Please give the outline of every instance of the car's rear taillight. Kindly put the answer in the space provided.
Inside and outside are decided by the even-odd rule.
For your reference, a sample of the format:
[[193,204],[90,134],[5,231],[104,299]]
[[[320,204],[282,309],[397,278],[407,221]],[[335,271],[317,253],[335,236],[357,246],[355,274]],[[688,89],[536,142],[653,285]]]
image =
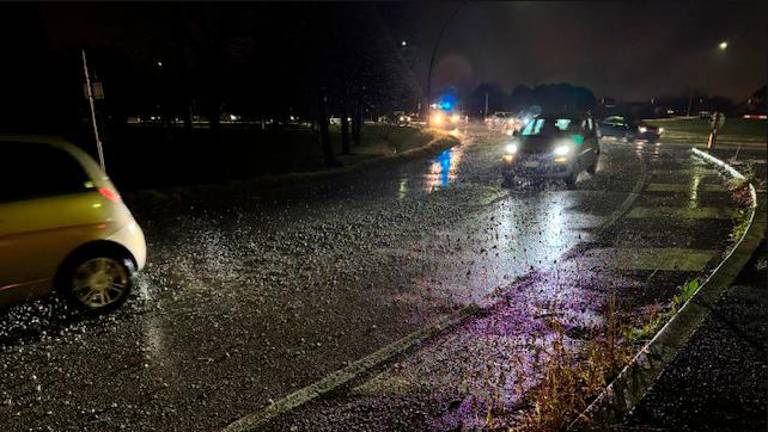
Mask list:
[[106,187],[100,187],[98,190],[101,195],[107,199],[115,203],[121,202],[120,201],[120,197],[118,193]]

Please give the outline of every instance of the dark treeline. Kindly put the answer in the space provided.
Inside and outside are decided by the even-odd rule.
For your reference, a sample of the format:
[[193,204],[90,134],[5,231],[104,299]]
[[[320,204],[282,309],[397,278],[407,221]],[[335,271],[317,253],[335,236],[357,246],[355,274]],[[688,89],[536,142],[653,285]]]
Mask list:
[[[331,115],[343,118],[344,153],[359,140],[364,117],[390,111],[404,105],[414,105],[422,96],[394,41],[385,29],[375,4],[234,4],[225,6],[209,4],[179,3],[134,6],[115,4],[16,4],[5,9],[0,26],[5,45],[3,75],[6,91],[0,113],[1,130],[59,133],[70,136],[87,134],[88,105],[84,96],[81,49],[85,48],[92,76],[103,85],[105,99],[97,101],[99,114],[107,133],[124,126],[130,116],[153,114],[166,122],[179,121],[191,130],[193,118],[209,119],[211,131],[216,131],[224,113],[237,113],[242,119],[258,122],[268,118],[276,121],[295,116],[315,122],[323,148],[328,147],[327,120]],[[328,153],[328,163],[333,162],[332,153]]]
[[520,85],[515,86],[510,92],[506,92],[498,85],[491,83],[482,83],[468,96],[467,107],[474,113],[480,113],[484,111],[487,96],[489,112],[498,111],[519,111],[535,105],[539,106],[543,111],[578,111],[593,110],[596,106],[597,101],[592,91],[586,88],[566,83],[544,84],[531,87]]

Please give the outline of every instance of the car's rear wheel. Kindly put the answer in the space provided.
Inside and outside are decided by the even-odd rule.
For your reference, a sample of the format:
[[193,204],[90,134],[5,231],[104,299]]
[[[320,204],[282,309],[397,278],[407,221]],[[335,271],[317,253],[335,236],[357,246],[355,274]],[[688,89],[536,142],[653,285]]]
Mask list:
[[124,257],[113,255],[87,254],[73,259],[67,264],[59,278],[59,289],[69,303],[79,310],[90,313],[106,313],[114,310],[124,303],[130,294],[132,286],[131,278],[133,267],[132,261]]

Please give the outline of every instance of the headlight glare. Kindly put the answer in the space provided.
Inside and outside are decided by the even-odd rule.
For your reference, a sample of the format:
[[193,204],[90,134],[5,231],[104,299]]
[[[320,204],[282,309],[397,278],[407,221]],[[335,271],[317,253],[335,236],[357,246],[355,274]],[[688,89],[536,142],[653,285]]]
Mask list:
[[566,144],[563,144],[556,146],[553,152],[555,156],[565,156],[569,155],[572,151],[573,147],[570,145]]
[[516,154],[518,150],[518,147],[516,143],[510,143],[505,146],[505,152],[508,154]]

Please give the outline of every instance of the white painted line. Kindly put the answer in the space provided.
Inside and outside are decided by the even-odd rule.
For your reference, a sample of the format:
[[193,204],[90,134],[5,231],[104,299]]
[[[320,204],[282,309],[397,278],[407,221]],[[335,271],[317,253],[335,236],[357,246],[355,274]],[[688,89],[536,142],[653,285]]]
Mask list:
[[402,353],[443,331],[453,327],[478,310],[476,306],[472,305],[464,308],[456,314],[443,317],[431,325],[410,334],[330,375],[308,386],[294,392],[274,403],[252,414],[246,416],[232,423],[222,430],[224,432],[238,432],[255,431],[259,426],[281,414],[285,413],[334,390],[373,369],[385,363],[397,355]]
[[641,166],[641,176],[635,184],[632,190],[622,203],[618,209],[612,213],[602,225],[595,232],[594,236],[597,237],[606,229],[620,219],[631,207],[639,196],[647,181],[648,177],[647,170],[644,163]]
[[618,249],[616,256],[617,268],[624,270],[648,270],[671,271],[701,271],[711,260],[711,259],[718,255],[716,251],[710,250],[687,249],[681,248],[634,248],[632,249]]
[[692,208],[684,207],[663,207],[635,207],[626,217],[630,219],[655,218],[670,218],[683,220],[688,219],[696,220],[705,219],[731,219],[734,215],[734,210],[732,209],[713,207],[696,207]]
[[[693,186],[689,184],[677,184],[655,183],[650,183],[644,192],[690,192]],[[727,190],[724,186],[715,184],[705,184],[697,186],[697,190],[707,192],[727,192]]]

